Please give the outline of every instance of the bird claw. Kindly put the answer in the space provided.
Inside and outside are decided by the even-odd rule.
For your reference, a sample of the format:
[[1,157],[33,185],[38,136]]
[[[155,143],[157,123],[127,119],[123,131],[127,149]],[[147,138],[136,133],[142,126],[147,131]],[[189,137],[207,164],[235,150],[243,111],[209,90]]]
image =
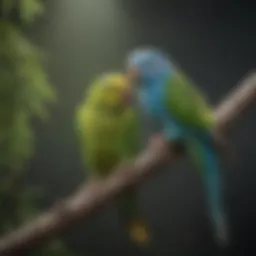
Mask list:
[[147,226],[142,222],[136,221],[131,224],[130,229],[129,231],[131,240],[138,245],[144,247],[149,245],[150,241],[149,230],[148,232]]

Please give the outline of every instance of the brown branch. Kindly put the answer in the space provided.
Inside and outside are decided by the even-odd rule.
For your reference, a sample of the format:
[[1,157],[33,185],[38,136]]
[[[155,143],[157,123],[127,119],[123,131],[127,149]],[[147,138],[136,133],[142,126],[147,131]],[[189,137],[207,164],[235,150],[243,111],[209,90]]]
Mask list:
[[[64,200],[45,213],[43,213],[34,220],[25,224],[20,228],[8,234],[0,240],[0,255],[20,255],[21,251],[26,250],[44,242],[64,230],[69,228],[78,221],[89,217],[117,195],[129,187],[139,183],[148,176],[160,170],[162,168],[155,168],[173,162],[177,156],[165,143],[160,143],[157,147],[149,148],[144,152],[139,155],[131,165],[120,166],[116,172],[107,179],[99,181],[91,181],[83,186],[73,195]],[[253,73],[248,76],[242,82],[216,110],[217,124],[216,129],[220,132],[226,131],[231,125],[251,104],[255,102],[256,96],[256,73]]]

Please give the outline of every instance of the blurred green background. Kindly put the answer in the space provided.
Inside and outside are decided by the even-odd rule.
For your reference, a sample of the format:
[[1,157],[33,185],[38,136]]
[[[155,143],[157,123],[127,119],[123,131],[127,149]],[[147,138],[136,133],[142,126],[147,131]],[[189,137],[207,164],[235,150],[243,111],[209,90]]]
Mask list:
[[[0,204],[0,230],[1,234],[13,229],[39,212],[45,210],[57,200],[70,194],[86,177],[79,156],[74,129],[74,109],[81,99],[89,81],[99,73],[122,68],[124,55],[135,46],[143,44],[151,44],[165,48],[207,95],[213,104],[217,104],[242,76],[249,70],[255,67],[256,45],[254,8],[237,1],[228,4],[220,1],[198,1],[108,0],[0,0],[0,154]],[[172,172],[165,172],[141,185],[141,202],[143,210],[155,233],[154,245],[151,251],[143,251],[130,243],[118,223],[116,212],[111,205],[103,212],[86,223],[85,221],[49,243],[31,252],[30,255],[120,255],[124,256],[155,255],[190,255],[221,255],[213,243],[206,214],[204,210],[204,196],[202,186],[188,164],[184,161],[177,164]],[[256,252],[255,223],[256,208],[254,203],[255,185],[255,147],[254,132],[256,128],[255,108],[251,107],[249,113],[241,119],[231,137],[237,157],[228,161],[225,177],[227,207],[232,228],[234,244],[223,255],[252,255]],[[151,122],[149,127],[145,119],[144,141],[152,131],[158,130],[158,125]]]

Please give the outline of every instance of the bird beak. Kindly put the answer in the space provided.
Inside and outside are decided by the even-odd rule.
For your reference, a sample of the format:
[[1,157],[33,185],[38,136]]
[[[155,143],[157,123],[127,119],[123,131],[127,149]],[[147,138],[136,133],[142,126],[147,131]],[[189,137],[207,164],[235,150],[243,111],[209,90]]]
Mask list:
[[135,68],[130,68],[127,73],[127,78],[129,82],[130,86],[132,86],[132,87],[136,86],[137,82],[139,78],[139,71]]

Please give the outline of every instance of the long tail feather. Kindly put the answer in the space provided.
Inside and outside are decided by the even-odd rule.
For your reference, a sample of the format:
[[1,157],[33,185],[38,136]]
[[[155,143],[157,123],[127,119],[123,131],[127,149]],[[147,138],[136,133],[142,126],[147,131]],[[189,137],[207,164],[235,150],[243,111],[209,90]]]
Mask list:
[[223,206],[222,197],[222,188],[221,179],[220,164],[219,157],[213,145],[210,140],[206,140],[202,141],[198,140],[191,140],[190,144],[189,151],[198,168],[201,172],[204,180],[208,201],[208,205],[210,214],[210,218],[214,227],[216,234],[217,238],[223,241],[227,239],[227,228]]

